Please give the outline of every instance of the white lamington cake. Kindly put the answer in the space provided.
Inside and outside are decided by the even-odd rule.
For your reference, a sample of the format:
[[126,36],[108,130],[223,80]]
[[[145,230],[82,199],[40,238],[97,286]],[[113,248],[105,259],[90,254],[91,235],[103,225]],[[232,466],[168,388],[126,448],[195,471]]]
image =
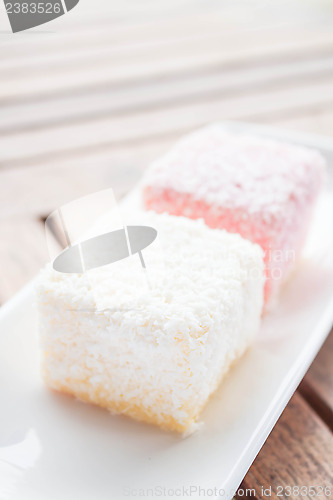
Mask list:
[[50,263],[41,273],[37,288],[40,339],[42,351],[42,372],[46,383],[50,388],[73,395],[83,401],[93,403],[130,417],[182,433],[193,431],[201,411],[234,361],[242,355],[258,331],[263,303],[263,254],[261,248],[236,234],[209,228],[200,220],[194,221],[186,218],[145,212],[140,217],[140,223],[157,229],[158,235],[154,243],[143,252],[147,265],[147,271],[143,270],[137,255],[83,274],[65,274],[54,271]]

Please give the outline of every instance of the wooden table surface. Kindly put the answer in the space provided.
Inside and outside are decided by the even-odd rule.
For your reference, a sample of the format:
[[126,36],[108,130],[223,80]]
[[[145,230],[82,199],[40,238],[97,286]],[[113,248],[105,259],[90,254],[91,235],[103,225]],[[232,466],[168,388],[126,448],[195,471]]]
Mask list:
[[[333,1],[291,0],[287,1],[251,0],[103,0],[81,0],[80,4],[67,15],[37,30],[11,35],[4,11],[0,13],[0,195],[0,302],[4,302],[37,273],[48,258],[44,243],[43,221],[50,211],[65,202],[106,187],[112,187],[118,199],[133,187],[150,161],[163,154],[180,135],[209,122],[227,119],[257,122],[333,136]],[[256,488],[258,499],[261,486],[272,487],[271,498],[287,498],[277,495],[279,486],[333,486],[333,334],[332,332],[243,481],[241,488]],[[302,498],[292,494],[289,498]]]

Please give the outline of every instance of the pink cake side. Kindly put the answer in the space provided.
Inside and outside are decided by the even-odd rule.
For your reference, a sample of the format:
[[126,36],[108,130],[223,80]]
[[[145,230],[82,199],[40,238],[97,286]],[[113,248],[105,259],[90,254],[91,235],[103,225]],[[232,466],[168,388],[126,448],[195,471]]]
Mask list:
[[187,137],[180,141],[169,154],[152,165],[144,180],[143,196],[145,207],[160,213],[165,212],[175,215],[184,215],[192,219],[203,218],[208,226],[215,228],[223,228],[230,232],[237,233],[261,246],[265,253],[266,274],[265,293],[266,303],[276,296],[283,281],[288,275],[301,252],[307,233],[312,211],[323,181],[325,169],[325,161],[318,152],[308,149],[253,137],[227,134],[218,126],[206,128]]

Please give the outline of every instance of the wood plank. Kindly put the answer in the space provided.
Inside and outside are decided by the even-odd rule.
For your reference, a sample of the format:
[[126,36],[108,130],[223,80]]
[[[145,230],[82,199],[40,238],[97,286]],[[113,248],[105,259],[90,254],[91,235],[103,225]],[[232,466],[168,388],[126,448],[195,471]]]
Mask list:
[[[39,27],[32,32],[20,32],[9,42],[8,38],[1,37],[0,45],[7,46],[19,46],[23,44],[29,39],[33,44],[35,40],[31,40],[30,33],[38,34],[42,33],[46,42],[53,41],[60,30],[67,40],[71,38],[75,41],[75,35],[82,35],[83,31],[92,38],[96,38],[101,31],[110,31],[110,26],[117,35],[122,32],[139,27],[149,30],[149,26],[160,24],[163,32],[163,25],[171,20],[185,22],[190,18],[207,15],[212,10],[217,11],[221,10],[221,3],[217,0],[171,0],[167,3],[161,2],[140,0],[140,2],[129,0],[118,2],[110,0],[95,0],[93,5],[88,2],[82,2],[75,11],[75,15],[69,15],[53,21],[54,31],[45,31],[44,26],[40,32]],[[229,13],[235,11],[227,6],[223,6],[226,24],[231,19]],[[73,37],[73,28],[76,32]]]
[[[289,7],[270,2],[256,2],[255,8],[251,5],[233,6],[225,2],[210,1],[210,9],[206,0],[206,5],[194,8],[193,4],[181,6],[181,2],[172,9],[164,2],[157,2],[149,9],[142,9],[140,5],[136,12],[132,5],[124,14],[113,14],[114,1],[100,6],[95,0],[93,9],[83,4],[76,12],[75,16],[65,16],[53,22],[53,26],[60,31],[43,34],[42,40],[37,30],[33,32],[38,34],[32,37],[27,33],[19,33],[13,38],[1,37],[0,44],[8,50],[2,52],[2,60],[12,59],[17,55],[20,59],[23,53],[39,56],[47,52],[51,58],[53,53],[69,50],[85,51],[98,44],[101,49],[107,45],[113,46],[145,43],[153,45],[157,42],[169,41],[208,34],[227,36],[233,36],[236,44],[246,46],[247,37],[258,36],[261,29],[261,37],[269,38],[273,35],[278,42],[277,32],[283,33],[292,44],[297,38],[305,40],[307,34],[314,38],[324,32],[330,33],[330,21],[333,16],[332,8],[326,10],[324,16],[320,7],[309,10]],[[139,9],[142,16],[137,16]],[[280,36],[280,43],[284,43]],[[292,30],[295,35],[292,39]]]
[[[288,495],[285,489],[288,486],[333,486],[333,437],[329,430],[297,392],[292,398],[248,472],[241,485],[242,490],[255,489],[256,496],[247,495],[248,497],[260,499],[265,498],[261,493],[261,488],[272,488],[271,494],[266,496],[272,499],[285,498],[292,500],[302,498],[325,498],[325,496],[316,496],[295,494]],[[278,486],[284,488],[283,496],[278,496]]]
[[[38,217],[46,215],[56,207],[70,200],[94,191],[108,187],[113,187],[117,200],[138,181],[143,171],[149,164],[168,150],[180,136],[178,132],[163,139],[129,144],[124,147],[112,147],[88,154],[83,153],[76,158],[47,158],[46,162],[35,165],[16,167],[0,171],[0,218],[23,213],[32,214]],[[288,120],[278,120],[274,123],[270,118],[269,123],[282,127],[318,133],[325,133],[333,136],[333,110],[329,113],[325,112],[305,115],[298,119]],[[13,193],[15,193],[15,204],[13,204]]]
[[51,159],[86,154],[90,152],[140,141],[145,141],[182,133],[216,120],[231,119],[255,120],[271,119],[282,119],[284,114],[295,116],[299,113],[310,112],[312,108],[332,109],[333,103],[333,81],[303,85],[290,89],[274,89],[267,92],[231,98],[226,97],[219,99],[187,105],[182,105],[172,108],[144,112],[126,116],[103,118],[84,123],[80,123],[75,126],[63,125],[57,128],[5,136],[1,140],[1,168],[45,162]]
[[85,55],[85,63],[77,68],[74,63],[52,69],[49,62],[40,66],[39,71],[33,70],[28,66],[25,72],[19,65],[18,71],[2,71],[2,76],[0,84],[0,100],[2,104],[30,99],[39,99],[61,94],[68,94],[79,89],[93,89],[95,85],[102,86],[116,86],[127,85],[131,82],[137,84],[152,79],[159,79],[214,70],[242,64],[247,67],[260,63],[264,64],[273,59],[277,62],[288,59],[294,61],[304,58],[317,57],[321,58],[323,54],[331,54],[333,45],[333,34],[326,36],[320,35],[321,40],[316,44],[315,40],[307,41],[307,37],[297,39],[293,44],[281,41],[281,37],[276,37],[275,46],[270,48],[269,40],[265,40],[265,45],[258,45],[263,40],[257,39],[251,48],[251,40],[247,41],[246,47],[236,42],[230,46],[222,41],[218,42],[214,41],[211,45],[203,44],[200,40],[197,46],[191,43],[187,52],[176,47],[164,56],[156,46],[155,57],[144,58],[131,49],[132,61],[127,61],[122,57],[117,59],[105,58],[100,59],[95,57],[91,60]]
[[94,119],[105,116],[131,114],[150,109],[174,106],[178,104],[193,103],[200,101],[207,101],[225,96],[229,98],[275,89],[290,88],[306,84],[330,80],[333,76],[333,55],[325,57],[312,59],[304,61],[289,61],[282,63],[273,62],[251,69],[246,66],[239,68],[219,71],[182,77],[175,79],[165,79],[147,82],[141,85],[107,88],[101,82],[87,95],[86,90],[82,93],[78,91],[73,95],[55,98],[36,103],[31,100],[27,103],[3,106],[0,118],[0,133],[4,134],[56,125],[74,123],[85,120]]
[[333,432],[333,329],[300,385],[299,390],[302,395]]
[[[215,12],[222,9],[228,21],[235,19],[240,23],[253,24],[258,18],[267,22],[272,21],[279,23],[286,19],[290,22],[300,21],[305,22],[311,20],[312,24],[323,23],[332,12],[332,3],[328,0],[308,0],[302,3],[301,10],[298,0],[290,0],[286,2],[277,2],[273,0],[248,0],[244,2],[231,2],[216,0],[170,0],[170,2],[151,0],[139,0],[126,0],[126,2],[118,2],[107,0],[95,0],[95,4],[101,8],[102,12],[109,15],[111,19],[116,19],[120,22],[129,21],[140,23],[145,22],[148,16],[156,20],[170,17],[177,17],[184,14],[188,17],[189,13],[198,13],[205,14],[209,12],[212,16],[212,21]],[[90,17],[100,20],[101,16],[95,9],[89,8]],[[82,15],[80,21],[77,15],[75,20],[79,25],[82,21]]]
[[0,260],[1,264],[0,287],[0,304],[7,300],[17,292],[20,288],[37,274],[42,266],[49,260],[46,245],[44,230],[42,223],[32,218],[23,215],[16,217],[12,217],[5,220],[0,219]]
[[173,141],[168,140],[149,144],[140,144],[96,154],[92,157],[82,157],[77,160],[68,160],[63,162],[53,161],[35,166],[8,169],[0,172],[0,220],[15,216],[24,214],[38,218],[46,216],[57,207],[67,202],[89,193],[108,188],[113,188],[117,201],[130,189],[134,186],[149,163],[167,151]]
[[319,106],[313,108],[310,113],[305,113],[299,116],[291,116],[284,118],[278,119],[277,122],[279,126],[287,128],[294,130],[298,130],[315,134],[329,136],[333,136],[333,113],[329,106]]
[[[332,35],[329,26],[321,25],[319,29],[309,31],[308,27],[291,24],[283,28],[283,39],[281,39],[281,26],[272,26],[269,31],[266,24],[260,24],[255,28],[250,25],[228,25],[224,14],[216,13],[213,20],[211,15],[187,16],[186,20],[177,18],[163,23],[150,23],[146,26],[133,29],[128,25],[120,30],[115,27],[106,26],[104,32],[100,26],[95,28],[92,40],[86,31],[71,34],[70,40],[66,34],[62,34],[61,39],[36,37],[30,43],[10,44],[0,55],[0,67],[5,77],[20,72],[42,72],[46,65],[51,72],[57,72],[62,68],[76,68],[93,64],[108,62],[130,64],[140,59],[140,62],[156,62],[162,57],[167,59],[187,55],[194,51],[209,57],[209,51],[217,51],[225,57],[229,54],[237,60],[244,49],[250,54],[257,48],[259,54],[282,51],[286,56],[294,52],[305,53],[306,49],[311,50],[328,50],[332,45]],[[35,50],[31,51],[31,44],[35,43]],[[266,43],[262,45],[263,37]],[[79,37],[81,43],[77,44]]]
[[[176,133],[167,136],[165,139],[129,144],[124,147],[112,147],[89,154],[83,153],[76,158],[47,158],[47,162],[36,165],[17,167],[0,171],[0,219],[14,215],[27,213],[38,217],[45,216],[58,206],[70,200],[107,187],[112,187],[118,200],[138,181],[143,171],[149,164],[168,150],[180,136]],[[277,121],[276,125],[288,128],[329,134],[333,135],[333,112],[319,114],[315,120],[311,114],[295,120]],[[321,129],[319,125],[319,120],[323,125]],[[12,203],[15,192],[15,204]]]

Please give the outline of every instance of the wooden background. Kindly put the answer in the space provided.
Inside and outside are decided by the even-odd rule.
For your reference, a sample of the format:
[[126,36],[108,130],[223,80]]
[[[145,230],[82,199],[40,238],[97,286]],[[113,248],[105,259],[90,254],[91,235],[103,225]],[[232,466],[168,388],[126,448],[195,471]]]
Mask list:
[[[133,187],[149,162],[165,152],[181,134],[212,121],[229,119],[271,124],[333,136],[333,1],[317,0],[122,0],[81,0],[78,6],[67,15],[38,29],[11,35],[3,6],[0,15],[0,301],[6,301],[25,283],[35,275],[48,257],[44,243],[43,219],[55,208],[65,202],[106,187],[112,187],[118,199]],[[332,333],[242,483],[242,488],[272,486],[272,498],[276,498],[277,485],[333,486],[333,338]]]

